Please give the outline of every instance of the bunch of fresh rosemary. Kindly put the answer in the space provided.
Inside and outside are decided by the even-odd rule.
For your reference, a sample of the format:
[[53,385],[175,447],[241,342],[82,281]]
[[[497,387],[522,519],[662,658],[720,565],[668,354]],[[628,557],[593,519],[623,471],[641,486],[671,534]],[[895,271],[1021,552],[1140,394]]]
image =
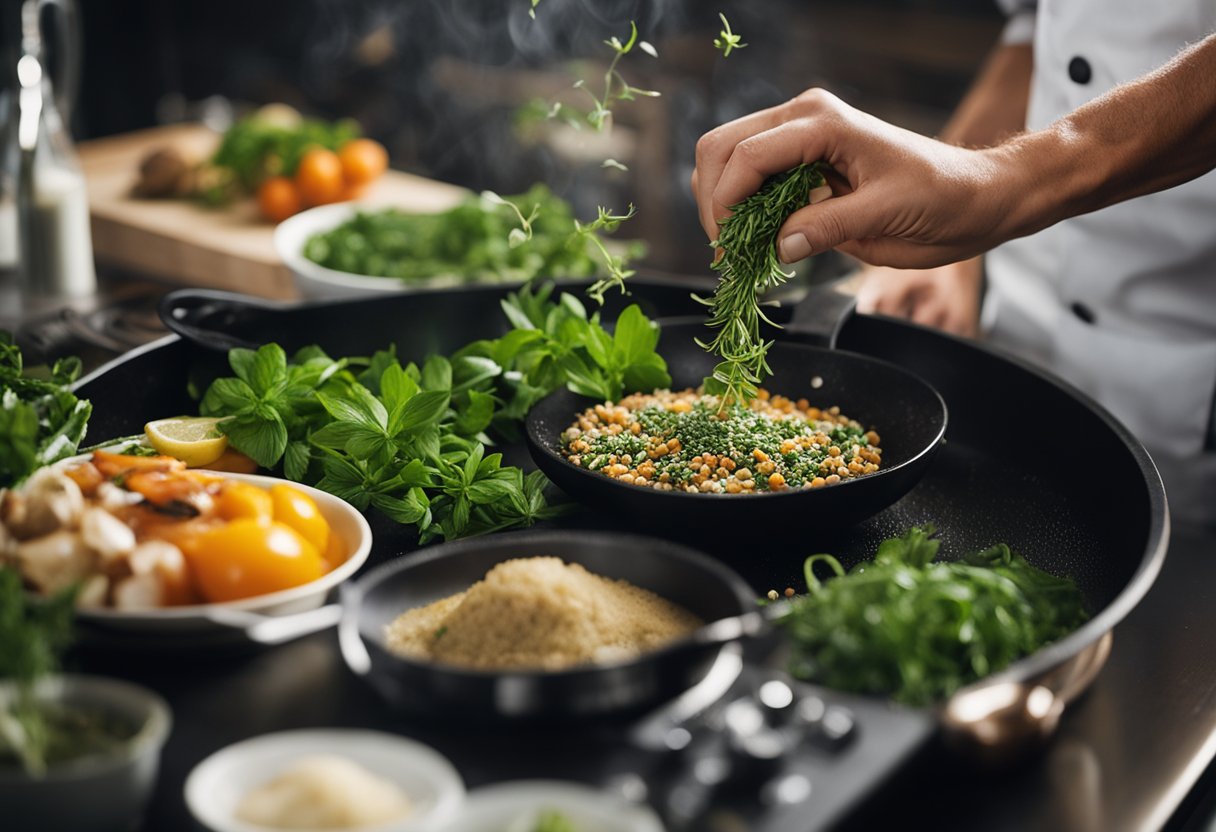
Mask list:
[[710,308],[709,326],[718,330],[710,343],[698,341],[699,345],[722,359],[705,383],[705,392],[723,396],[723,401],[748,401],[756,396],[757,386],[771,371],[765,360],[771,342],[765,342],[760,335],[760,321],[776,326],[762,311],[760,301],[766,291],[786,281],[793,273],[784,269],[776,250],[777,234],[789,215],[808,204],[812,190],[826,184],[817,164],[802,165],[771,178],[755,193],[732,207],[733,214],[720,222],[720,231],[715,247],[721,253],[713,267],[721,277],[711,299],[696,298]]

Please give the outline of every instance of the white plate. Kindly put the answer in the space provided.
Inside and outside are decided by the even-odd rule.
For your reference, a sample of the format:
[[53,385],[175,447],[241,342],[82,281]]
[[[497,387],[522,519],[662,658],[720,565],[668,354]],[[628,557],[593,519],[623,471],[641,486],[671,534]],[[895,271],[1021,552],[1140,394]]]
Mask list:
[[579,832],[665,832],[662,823],[651,809],[627,801],[622,797],[582,784],[565,781],[534,780],[506,782],[473,790],[469,795],[464,810],[453,824],[448,827],[449,832],[513,832],[517,829],[530,830],[539,812],[546,810],[558,811],[568,817]]
[[362,730],[320,729],[271,733],[233,744],[213,754],[195,767],[185,782],[185,801],[195,819],[211,832],[268,832],[265,828],[244,823],[233,816],[239,802],[249,790],[279,774],[302,756],[324,754],[339,755],[400,786],[415,808],[409,817],[389,824],[358,828],[360,832],[449,832],[465,798],[464,783],[450,761],[428,746],[394,734]]

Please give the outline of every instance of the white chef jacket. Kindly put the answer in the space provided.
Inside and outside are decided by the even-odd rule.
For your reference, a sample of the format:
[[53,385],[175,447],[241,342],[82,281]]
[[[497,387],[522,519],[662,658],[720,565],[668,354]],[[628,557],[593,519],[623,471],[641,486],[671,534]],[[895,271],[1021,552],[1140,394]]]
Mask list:
[[[986,256],[988,287],[981,325],[991,342],[1041,364],[1100,401],[1146,445],[1163,476],[1173,516],[1216,523],[1216,453],[1210,433],[1216,384],[1216,175],[1215,171],[1189,183],[1059,223],[1032,236],[1007,243]],[[1014,14],[1006,30],[1007,43],[1033,36],[1034,64],[1026,128],[1038,130],[1119,84],[1146,74],[1216,29],[1216,0],[1039,0],[1003,0]]]

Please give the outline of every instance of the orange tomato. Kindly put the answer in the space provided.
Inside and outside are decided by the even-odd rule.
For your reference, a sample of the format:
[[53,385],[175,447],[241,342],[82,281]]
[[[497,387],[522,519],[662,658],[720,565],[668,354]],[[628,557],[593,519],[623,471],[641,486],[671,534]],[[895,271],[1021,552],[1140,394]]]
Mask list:
[[329,569],[334,569],[346,562],[350,554],[345,543],[338,533],[334,533],[331,528],[327,547],[323,555],[328,564]]
[[178,541],[200,592],[208,602],[232,601],[296,587],[317,579],[326,572],[325,563],[315,547],[291,528],[278,522],[263,523],[245,517]]
[[368,183],[380,176],[386,170],[388,163],[388,154],[383,145],[371,139],[361,138],[346,142],[339,150],[339,157],[346,182],[353,185],[360,185]]
[[301,157],[295,176],[295,183],[304,202],[309,205],[319,205],[335,202],[341,199],[344,190],[343,167],[336,153],[324,148],[317,147],[309,150]]
[[246,518],[268,523],[274,519],[275,512],[271,496],[266,490],[250,484],[233,480],[225,481],[216,500],[216,509],[219,516],[226,520],[234,520]]
[[278,176],[265,179],[257,188],[257,199],[259,207],[264,217],[274,222],[280,222],[299,212],[303,206],[300,193],[295,183],[287,177]]
[[230,447],[216,460],[200,469],[223,472],[252,474],[256,472],[258,468],[257,463],[249,457]]
[[269,496],[273,504],[273,519],[290,527],[313,545],[319,553],[327,552],[330,535],[330,528],[315,502],[305,493],[288,485],[276,484],[270,488]]

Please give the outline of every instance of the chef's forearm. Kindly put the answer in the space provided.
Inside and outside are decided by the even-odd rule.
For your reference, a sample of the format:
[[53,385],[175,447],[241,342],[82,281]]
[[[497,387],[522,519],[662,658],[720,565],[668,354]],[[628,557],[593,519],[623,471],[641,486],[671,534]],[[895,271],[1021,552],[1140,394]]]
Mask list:
[[940,140],[953,144],[972,147],[985,147],[993,145],[1024,129],[1033,64],[1033,50],[1029,43],[1006,44],[1002,42],[994,48],[972,85],[939,136]]
[[990,152],[1009,170],[1009,185],[1029,195],[1010,219],[1018,234],[1031,233],[1065,218],[1093,211],[1122,201],[1182,184],[1216,168],[1216,35],[1211,35],[1156,71],[1097,98],[1042,131],[1025,134]]

